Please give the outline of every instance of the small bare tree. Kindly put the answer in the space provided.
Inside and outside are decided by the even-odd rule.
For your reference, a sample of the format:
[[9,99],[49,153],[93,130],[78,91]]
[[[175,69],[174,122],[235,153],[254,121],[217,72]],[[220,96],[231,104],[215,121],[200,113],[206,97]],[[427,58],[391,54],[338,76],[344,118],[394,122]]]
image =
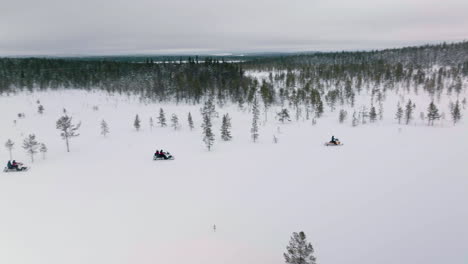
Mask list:
[[10,139],[8,139],[5,144],[5,146],[8,150],[9,152],[10,160],[14,159],[12,157],[12,150],[14,147],[14,142]]
[[42,143],[40,144],[40,148],[39,150],[42,154],[42,158],[44,159],[46,158],[46,154],[48,150],[46,145],[44,144],[46,143]]
[[36,154],[39,146],[39,144],[36,139],[36,137],[34,134],[30,134],[27,138],[24,139],[23,143],[23,147],[27,153],[31,156],[31,162],[34,162],[34,154]]
[[56,128],[60,130],[61,130],[61,135],[64,140],[65,140],[67,149],[67,152],[70,152],[69,147],[69,142],[70,138],[79,136],[79,132],[78,134],[77,132],[81,125],[81,122],[75,125],[72,122],[72,117],[70,117],[66,115],[64,115],[57,120],[56,124]]
[[174,130],[178,130],[180,127],[178,119],[178,116],[176,114],[172,114],[171,119],[171,128],[172,126]]

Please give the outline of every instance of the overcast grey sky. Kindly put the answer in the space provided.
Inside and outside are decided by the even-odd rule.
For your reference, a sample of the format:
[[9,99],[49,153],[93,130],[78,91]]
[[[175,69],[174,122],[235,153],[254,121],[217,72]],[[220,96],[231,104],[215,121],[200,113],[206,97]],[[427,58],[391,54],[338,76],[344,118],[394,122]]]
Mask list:
[[468,0],[282,0],[173,0],[169,1],[153,0],[17,0],[0,0],[0,56],[11,55],[59,55],[165,53],[191,52],[198,53],[272,51],[339,50],[374,49],[446,41],[450,42],[468,39]]

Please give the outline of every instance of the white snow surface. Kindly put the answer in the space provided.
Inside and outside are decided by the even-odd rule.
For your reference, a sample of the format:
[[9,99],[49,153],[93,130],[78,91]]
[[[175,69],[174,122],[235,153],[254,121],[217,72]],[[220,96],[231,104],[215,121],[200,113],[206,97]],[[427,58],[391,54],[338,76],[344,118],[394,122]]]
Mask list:
[[[447,120],[429,128],[418,121],[409,126],[396,124],[393,118],[395,104],[386,105],[385,121],[351,128],[349,112],[346,124],[338,124],[338,109],[322,118],[313,127],[309,120],[282,125],[273,120],[274,108],[269,115],[269,123],[260,127],[260,142],[253,144],[250,139],[251,114],[234,106],[218,109],[219,114],[230,113],[233,126],[233,142],[221,142],[219,136],[220,118],[214,122],[216,141],[212,152],[205,150],[201,135],[199,105],[171,104],[145,104],[132,97],[94,92],[70,90],[26,93],[0,97],[1,142],[0,160],[6,164],[8,153],[2,145],[10,137],[15,143],[14,158],[33,166],[27,173],[0,173],[0,263],[9,264],[182,264],[277,264],[284,263],[283,254],[292,232],[304,230],[315,248],[318,264],[395,264],[466,264],[468,260],[468,212],[467,121],[454,126]],[[82,121],[81,135],[71,140],[71,153],[67,152],[55,124],[65,106],[75,122]],[[21,146],[22,141],[29,133],[35,133],[39,141],[47,144],[49,151],[44,161],[39,153],[32,164]],[[179,131],[157,127],[157,115],[161,106],[170,124],[170,113],[177,113],[182,127]],[[170,151],[177,158],[172,161],[152,161],[152,155],[156,148]],[[334,135],[342,140],[343,147],[326,147],[322,144]],[[110,133],[106,139],[100,135],[100,122],[103,118],[109,123]],[[132,126],[136,113],[142,120],[142,129],[138,133]],[[190,132],[186,121],[190,110],[197,128]],[[43,116],[37,113],[37,99],[46,107]],[[26,118],[13,123],[18,112],[25,112]],[[156,128],[150,130],[148,120],[152,115]],[[426,104],[421,103],[416,115],[425,110]],[[272,144],[273,133],[280,139],[278,144]],[[93,111],[92,105],[99,105],[99,111]]]

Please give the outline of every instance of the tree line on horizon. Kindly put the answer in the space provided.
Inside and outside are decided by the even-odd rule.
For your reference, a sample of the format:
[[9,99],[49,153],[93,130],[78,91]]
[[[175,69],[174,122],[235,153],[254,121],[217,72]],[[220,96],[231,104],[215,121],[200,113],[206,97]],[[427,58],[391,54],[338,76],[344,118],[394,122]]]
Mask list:
[[[468,77],[468,41],[459,43],[433,45],[363,52],[337,52],[306,54],[265,58],[236,63],[226,63],[219,59],[190,57],[185,62],[165,63],[155,63],[149,59],[141,63],[101,60],[34,58],[0,58],[0,94],[13,93],[24,90],[75,89],[93,90],[97,89],[113,93],[129,94],[136,95],[146,102],[168,102],[198,104],[211,100],[216,104],[221,106],[228,103],[237,103],[241,109],[246,103],[249,110],[255,103],[262,107],[265,122],[268,118],[269,109],[274,106],[291,111],[296,120],[303,117],[307,119],[320,118],[327,107],[332,112],[339,107],[347,106],[355,109],[356,120],[363,119],[368,116],[382,116],[383,108],[382,104],[388,92],[413,94],[426,93],[435,101],[443,94],[457,95],[457,101],[466,103],[466,98],[459,98],[461,93],[465,90]],[[365,106],[356,106],[356,96],[362,93],[370,95],[370,102]],[[255,72],[268,72],[267,78],[259,78],[255,76]],[[347,113],[340,112],[340,120],[344,120]]]

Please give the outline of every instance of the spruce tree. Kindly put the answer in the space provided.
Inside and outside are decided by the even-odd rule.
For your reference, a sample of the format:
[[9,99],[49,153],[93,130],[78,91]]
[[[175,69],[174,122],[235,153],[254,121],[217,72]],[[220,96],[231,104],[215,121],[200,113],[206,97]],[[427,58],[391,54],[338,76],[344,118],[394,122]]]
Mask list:
[[150,130],[152,130],[154,126],[154,122],[152,117],[150,117],[149,120]]
[[101,122],[101,135],[103,135],[105,137],[110,133],[109,128],[107,122],[103,119]]
[[285,262],[289,264],[316,264],[316,259],[313,254],[314,254],[314,250],[312,244],[307,241],[305,233],[301,231],[300,233],[295,232],[293,233],[288,246],[287,245],[287,250],[284,254]]
[[191,113],[189,111],[187,119],[188,120],[188,124],[191,131],[192,130],[194,129],[194,125]]
[[256,142],[258,140],[259,134],[259,129],[258,124],[260,112],[257,97],[255,95],[252,104],[252,120],[251,135],[253,142]]
[[315,112],[315,116],[318,118],[320,118],[322,115],[324,111],[324,108],[322,100],[319,97],[319,99],[316,106]]
[[231,119],[229,116],[229,114],[225,114],[222,119],[221,134],[221,136],[222,140],[226,141],[230,141],[232,138],[230,130],[231,128]]
[[359,117],[358,119],[356,111],[353,112],[352,121],[352,126],[355,127],[359,125]]
[[61,130],[61,135],[63,139],[64,139],[66,143],[67,151],[68,152],[70,151],[69,146],[69,141],[72,137],[76,137],[80,135],[77,132],[81,125],[81,122],[76,125],[75,126],[72,122],[72,117],[70,117],[66,115],[63,115],[56,123],[56,128],[60,130]]
[[383,116],[384,110],[382,101],[380,101],[379,104],[379,108],[378,112],[379,120],[383,120]]
[[454,125],[459,121],[461,120],[461,113],[459,101],[457,100],[456,102],[451,109],[451,114]]
[[38,112],[39,114],[43,114],[44,111],[44,107],[41,105],[39,105],[38,108]]
[[159,123],[161,127],[163,127],[167,126],[166,121],[166,119],[164,111],[161,107],[160,110],[158,118],[158,125]]
[[277,113],[277,117],[280,122],[283,123],[286,121],[292,121],[290,120],[290,116],[288,110],[289,109],[284,108],[279,112]]
[[364,106],[362,106],[361,111],[360,110],[359,115],[361,119],[361,124],[366,124],[366,121],[369,116],[369,112],[368,112],[366,107]]
[[406,105],[405,110],[405,123],[408,125],[413,118],[414,106],[415,106],[410,99]]
[[264,106],[265,112],[265,122],[267,122],[268,118],[268,110],[270,106],[274,101],[274,96],[272,86],[265,81],[263,81],[261,86],[260,89],[260,94],[262,98]]
[[46,158],[46,154],[48,150],[46,145],[43,143],[40,144],[40,148],[39,150],[42,154],[43,159],[45,159]]
[[10,139],[8,139],[5,144],[5,147],[8,149],[9,153],[10,160],[14,159],[12,157],[12,150],[14,147],[14,142]]
[[397,113],[396,111],[395,119],[397,119],[399,124],[401,123],[401,120],[403,116],[403,109],[400,104],[401,103],[398,103],[397,108]]
[[427,111],[427,115],[428,125],[433,125],[435,120],[440,119],[441,117],[439,113],[439,111],[437,107],[436,106],[433,101],[429,104]]
[[141,122],[139,117],[138,114],[137,114],[134,121],[133,126],[135,127],[136,131],[140,131],[139,130],[141,126]]
[[31,156],[31,162],[34,162],[34,154],[36,154],[39,146],[39,142],[36,140],[36,136],[34,134],[30,134],[27,138],[24,139],[23,143],[23,147],[27,153]]
[[211,118],[209,114],[204,114],[203,117],[202,127],[203,131],[203,141],[205,144],[208,150],[209,151],[210,151],[214,143],[214,135],[212,131],[212,127]]
[[172,126],[174,130],[178,130],[179,129],[179,125],[178,116],[176,114],[172,114],[171,119],[171,128]]
[[375,122],[377,118],[377,113],[375,108],[372,104],[369,112],[369,121],[371,122]]
[[218,117],[218,113],[216,112],[216,108],[212,97],[211,97],[206,101],[205,102],[203,108],[200,109],[202,115],[206,115],[205,114],[209,115],[211,121],[214,118]]

